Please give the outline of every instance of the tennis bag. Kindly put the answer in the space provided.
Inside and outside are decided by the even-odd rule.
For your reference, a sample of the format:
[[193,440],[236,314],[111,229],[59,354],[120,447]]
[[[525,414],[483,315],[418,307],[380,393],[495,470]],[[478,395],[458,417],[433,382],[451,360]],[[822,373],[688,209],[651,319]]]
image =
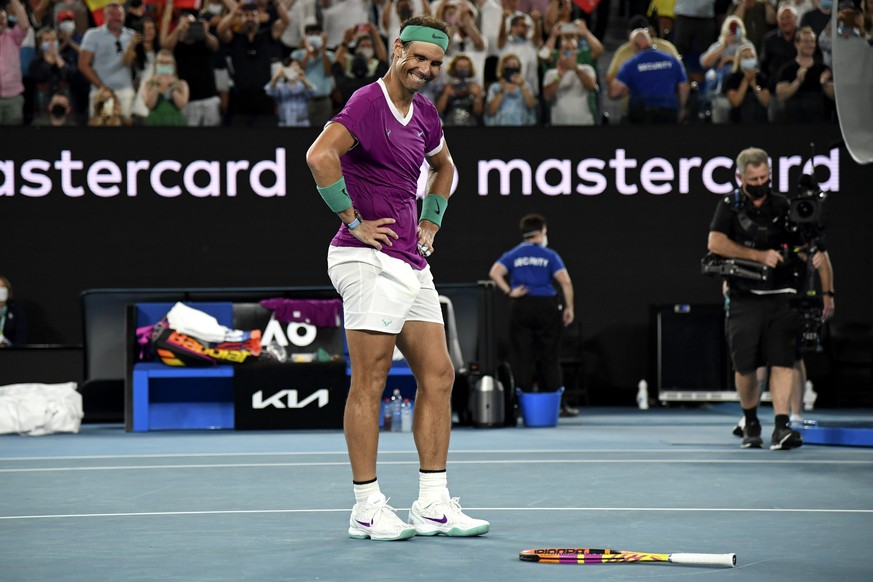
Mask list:
[[213,366],[221,364],[242,364],[252,357],[257,358],[261,352],[261,330],[253,330],[247,333],[246,338],[239,341],[225,341],[217,343],[208,343],[187,334],[182,333],[169,327],[165,319],[154,326],[152,333],[152,351],[163,364],[171,366]]

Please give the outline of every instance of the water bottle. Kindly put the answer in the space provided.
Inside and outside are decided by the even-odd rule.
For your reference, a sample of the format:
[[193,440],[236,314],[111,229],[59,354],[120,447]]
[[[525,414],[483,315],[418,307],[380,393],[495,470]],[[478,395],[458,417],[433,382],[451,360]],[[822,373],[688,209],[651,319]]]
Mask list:
[[402,432],[411,432],[412,430],[413,415],[412,404],[409,399],[404,399],[401,405],[401,428]]
[[646,410],[649,408],[648,395],[648,388],[647,383],[645,379],[639,381],[638,388],[638,392],[636,397],[638,408],[641,410]]
[[805,384],[803,398],[803,407],[805,411],[810,411],[814,410],[814,405],[816,401],[818,394],[814,391],[812,381],[807,380]]
[[395,389],[391,399],[391,415],[392,419],[391,430],[393,432],[400,432],[402,429],[401,422],[402,424],[401,415],[402,397],[399,389]]
[[392,431],[392,414],[391,399],[387,397],[382,404],[382,427],[383,431]]

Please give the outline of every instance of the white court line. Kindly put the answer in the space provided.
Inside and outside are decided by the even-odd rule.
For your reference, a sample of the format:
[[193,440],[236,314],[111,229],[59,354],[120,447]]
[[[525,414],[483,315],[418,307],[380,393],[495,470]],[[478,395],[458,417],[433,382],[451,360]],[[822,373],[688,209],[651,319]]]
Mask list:
[[[714,513],[800,513],[863,514],[873,514],[873,509],[824,509],[802,508],[681,508],[625,507],[560,507],[538,508],[502,507],[471,507],[466,509],[473,511],[538,512],[554,511],[593,512],[691,512]],[[348,513],[348,507],[340,509],[274,509],[232,510],[145,512],[96,513],[88,514],[56,514],[0,516],[0,521],[52,519],[119,517],[153,517],[176,516],[221,515],[278,514],[311,513]],[[399,508],[400,512],[409,508]]]
[[[774,461],[774,458],[744,459],[646,459],[527,459],[448,461],[448,465],[521,464],[694,464],[765,464],[769,466],[789,464],[794,465],[873,465],[873,461],[853,460],[815,460],[791,459]],[[328,462],[246,463],[196,464],[99,466],[83,467],[36,467],[0,469],[0,473],[22,473],[137,470],[254,468],[283,467],[328,467],[335,466],[348,467],[348,461]],[[379,465],[418,465],[418,459],[408,461],[381,461]]]
[[[222,452],[134,454],[126,455],[90,455],[23,457],[0,457],[0,462],[37,461],[70,460],[125,459],[209,457],[306,456],[349,455],[345,449],[340,451],[260,452]],[[499,454],[503,455],[520,454],[588,454],[592,455],[613,454],[735,454],[747,455],[751,453],[747,450],[738,448],[720,450],[716,448],[700,449],[679,449],[673,447],[665,449],[513,449],[449,450],[449,456],[480,454]],[[829,449],[812,449],[818,452],[827,450],[828,454],[844,454],[873,456],[873,449]],[[379,450],[379,455],[417,455],[415,448],[404,451]],[[724,446],[718,443],[713,446]]]

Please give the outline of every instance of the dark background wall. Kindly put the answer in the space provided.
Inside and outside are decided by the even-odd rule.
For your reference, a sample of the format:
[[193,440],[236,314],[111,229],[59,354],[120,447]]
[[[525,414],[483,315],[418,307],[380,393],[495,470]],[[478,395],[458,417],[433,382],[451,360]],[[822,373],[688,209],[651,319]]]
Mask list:
[[[775,188],[792,191],[800,173],[795,163],[809,159],[811,141],[821,157],[818,176],[830,190],[828,245],[836,271],[837,319],[873,324],[869,293],[873,263],[873,166],[857,166],[841,145],[838,126],[756,127],[702,126],[646,128],[615,127],[450,129],[445,133],[458,168],[458,182],[431,264],[438,282],[451,283],[483,280],[496,257],[518,242],[517,220],[527,212],[543,212],[549,223],[549,244],[563,256],[577,289],[576,307],[589,347],[599,353],[600,381],[610,387],[629,388],[647,374],[651,359],[651,305],[667,303],[719,303],[719,281],[699,275],[709,222],[720,197],[706,186],[728,184],[734,177],[730,163],[741,148],[756,144],[773,156]],[[1,273],[9,278],[31,317],[31,343],[77,344],[82,342],[80,292],[92,288],[158,288],[328,285],[324,251],[338,223],[317,194],[303,158],[316,130],[95,129],[4,129],[0,144],[0,223],[2,230]],[[200,170],[187,185],[173,169],[162,176],[164,187],[181,186],[179,195],[158,195],[148,176],[156,163],[169,159],[190,170],[211,161],[223,181],[215,196],[202,196],[207,173]],[[228,160],[262,164],[261,183],[275,195],[251,190],[248,169],[240,172],[235,195],[226,183]],[[531,167],[531,190],[526,192],[520,170],[512,173],[502,194],[499,173],[483,171],[487,160],[522,160]],[[542,162],[563,159],[570,169],[570,193],[552,192],[562,179],[558,170],[545,171]],[[639,170],[647,163],[676,170],[676,177],[647,183]],[[126,166],[137,160],[150,160],[150,168],[140,172],[133,196]],[[63,173],[57,163],[65,150],[85,168]],[[701,158],[683,186],[678,175],[682,159]],[[602,167],[597,176],[576,173],[579,163]],[[615,157],[637,162],[617,176]],[[120,167],[120,192],[107,191],[117,181],[108,160]],[[275,166],[263,161],[279,161],[285,178],[276,184]],[[784,159],[793,157],[795,165],[783,175]],[[700,170],[711,160],[717,161],[713,172]]]

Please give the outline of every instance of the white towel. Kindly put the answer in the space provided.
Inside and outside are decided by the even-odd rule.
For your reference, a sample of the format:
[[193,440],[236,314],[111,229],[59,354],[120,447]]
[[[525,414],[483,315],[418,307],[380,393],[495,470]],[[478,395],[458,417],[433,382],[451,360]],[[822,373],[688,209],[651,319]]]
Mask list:
[[9,385],[0,387],[0,434],[15,433],[30,436],[37,436],[61,432],[78,432],[84,415],[81,396],[76,389],[76,382],[49,384],[27,383]]

